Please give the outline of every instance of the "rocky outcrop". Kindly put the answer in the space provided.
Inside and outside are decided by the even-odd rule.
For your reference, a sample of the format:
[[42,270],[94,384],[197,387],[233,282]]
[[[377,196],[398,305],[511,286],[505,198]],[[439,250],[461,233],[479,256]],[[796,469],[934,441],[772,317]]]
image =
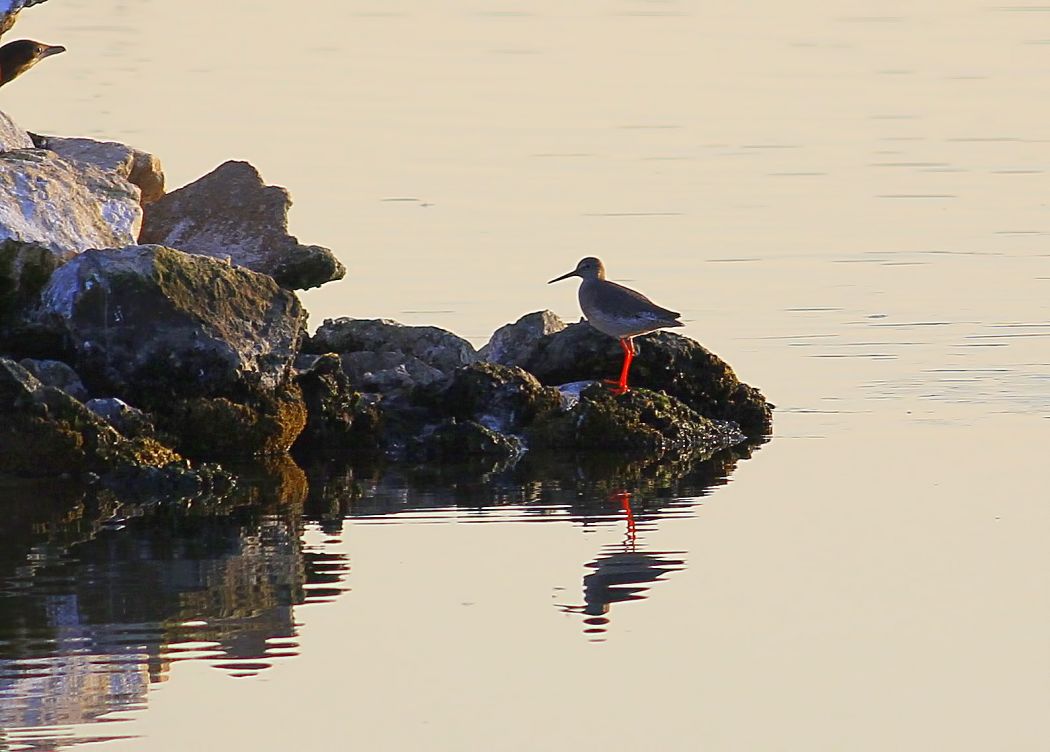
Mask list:
[[120,397],[140,406],[163,404],[175,397],[239,397],[264,392],[271,393],[288,382],[298,348],[305,315],[295,295],[278,287],[270,278],[208,257],[191,255],[159,246],[131,246],[123,249],[86,251],[56,271],[41,294],[40,318],[64,329],[71,344],[73,365],[93,393]]
[[66,160],[94,165],[106,173],[118,176],[137,186],[141,192],[141,204],[146,205],[159,199],[164,195],[165,179],[159,157],[121,143],[83,138],[65,138],[53,136],[34,136],[33,142],[39,147],[53,151]]
[[55,252],[82,251],[91,248],[121,247],[135,242],[142,220],[139,189],[117,175],[108,173],[91,164],[65,160],[53,152],[35,149],[0,152],[0,240],[9,239],[38,244]]
[[30,149],[35,146],[29,134],[15,123],[4,113],[0,111],[0,152],[18,149]]
[[[739,381],[730,366],[692,339],[668,332],[658,332],[634,339],[640,353],[631,366],[630,382],[633,386],[666,392],[706,418],[734,421],[748,436],[757,437],[771,432],[772,408],[758,390]],[[538,338],[532,348],[522,348],[517,363],[546,384],[556,385],[587,379],[616,376],[623,356],[617,341],[596,331],[585,322],[568,326],[562,331]]]
[[273,277],[280,285],[292,289],[312,288],[343,277],[346,270],[330,250],[319,246],[302,245],[288,233],[287,222],[291,199],[286,189],[264,184],[257,170],[246,162],[229,161],[195,182],[174,191],[147,207],[139,242],[161,244],[191,253],[229,259],[235,264]]

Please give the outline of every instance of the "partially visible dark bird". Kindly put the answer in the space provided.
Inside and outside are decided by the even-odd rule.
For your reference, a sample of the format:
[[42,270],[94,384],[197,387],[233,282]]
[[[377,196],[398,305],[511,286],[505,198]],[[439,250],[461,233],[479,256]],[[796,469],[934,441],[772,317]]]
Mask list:
[[17,18],[19,11],[26,7],[29,7],[47,1],[45,0],[0,0],[0,35],[9,30]]
[[0,49],[0,86],[4,85],[23,73],[40,61],[45,58],[65,51],[65,47],[56,45],[48,45],[30,40],[19,40],[3,45]]
[[[63,52],[65,48],[61,46],[44,44],[30,40],[19,40],[3,45],[0,49],[0,86],[5,85],[44,58]],[[47,0],[0,0],[0,35],[9,30],[15,22],[20,11],[24,8],[45,2]]]

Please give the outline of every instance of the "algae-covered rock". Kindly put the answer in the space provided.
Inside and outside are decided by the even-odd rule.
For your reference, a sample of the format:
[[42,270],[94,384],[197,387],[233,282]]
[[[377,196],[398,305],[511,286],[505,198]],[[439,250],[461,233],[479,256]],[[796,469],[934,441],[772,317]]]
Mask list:
[[0,241],[0,327],[22,319],[27,312],[38,303],[40,293],[56,269],[75,255],[70,251],[57,251],[36,243],[28,243],[9,239]]
[[148,410],[165,407],[171,398],[236,398],[273,391],[289,381],[305,317],[297,297],[265,276],[206,257],[192,255],[159,246],[132,246],[127,248],[84,252],[55,272],[41,295],[41,317],[64,329],[72,346],[74,366],[92,392],[117,396]]
[[33,476],[46,476],[87,472],[104,473],[146,468],[159,468],[180,462],[181,457],[171,449],[152,439],[126,438],[77,400],[57,388],[44,385],[23,367],[11,360],[0,358],[0,473]]
[[479,456],[490,456],[507,457],[518,454],[524,450],[524,445],[520,438],[495,431],[475,421],[450,418],[429,428],[412,439],[408,451],[411,458],[419,460],[438,461],[461,461],[466,457]]
[[147,207],[139,242],[160,244],[197,254],[229,259],[235,264],[273,277],[280,285],[293,289],[312,288],[343,277],[346,270],[330,250],[319,246],[304,246],[288,233],[287,225],[291,199],[287,190],[281,187],[265,185],[258,171],[246,162],[228,161],[195,182],[172,192]]
[[504,366],[493,363],[475,363],[456,370],[445,386],[430,395],[430,405],[449,417],[472,420],[493,431],[506,434],[520,433],[538,417],[547,413],[560,410],[560,397],[556,388],[542,386],[535,377],[519,368]]
[[568,411],[547,414],[532,425],[526,434],[530,447],[536,449],[609,450],[664,451],[671,448],[712,450],[733,445],[745,438],[736,425],[723,421],[710,420],[673,397],[645,389],[636,388],[621,396],[615,396],[601,385],[596,384],[582,392],[579,401]]
[[376,403],[354,389],[350,379],[344,371],[339,355],[332,353],[320,356],[309,369],[298,375],[297,381],[303,392],[307,413],[307,425],[294,446],[296,451],[310,457],[338,457],[360,452],[374,451],[378,449],[381,414]]
[[[668,332],[659,332],[634,339],[640,352],[631,365],[629,380],[632,386],[663,391],[677,398],[705,417],[733,421],[749,436],[761,436],[771,432],[772,407],[757,389],[739,381],[730,366],[694,340]],[[522,366],[546,384],[560,384],[584,379],[611,378],[618,374],[623,355],[617,341],[598,332],[587,324],[581,323],[540,339],[535,350]]]
[[163,409],[155,412],[158,429],[174,437],[174,447],[187,456],[196,459],[220,459],[250,455],[271,455],[287,453],[307,423],[307,413],[300,389],[294,383],[272,395],[258,396],[244,402],[236,402],[226,397],[191,397],[173,400]]

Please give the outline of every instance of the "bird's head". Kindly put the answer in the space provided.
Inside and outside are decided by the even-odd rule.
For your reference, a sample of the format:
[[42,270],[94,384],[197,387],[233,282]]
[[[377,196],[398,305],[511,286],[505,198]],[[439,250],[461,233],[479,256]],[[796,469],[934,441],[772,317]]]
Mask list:
[[3,45],[0,49],[0,86],[9,82],[45,58],[65,51],[65,47],[57,45],[48,45],[31,40],[19,40]]
[[585,279],[605,279],[605,271],[601,260],[595,257],[586,257],[579,262],[574,270],[549,281],[548,284],[565,279],[572,276],[576,276]]

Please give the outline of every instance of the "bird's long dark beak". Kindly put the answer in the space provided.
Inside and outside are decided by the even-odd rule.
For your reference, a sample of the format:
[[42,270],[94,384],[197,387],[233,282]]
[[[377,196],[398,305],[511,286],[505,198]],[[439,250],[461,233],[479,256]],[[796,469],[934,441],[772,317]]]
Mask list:
[[66,47],[59,45],[54,45],[48,47],[44,49],[40,55],[40,60],[66,51]]
[[562,275],[551,280],[549,280],[548,284],[562,280],[572,276],[578,276],[576,269],[570,272]]

